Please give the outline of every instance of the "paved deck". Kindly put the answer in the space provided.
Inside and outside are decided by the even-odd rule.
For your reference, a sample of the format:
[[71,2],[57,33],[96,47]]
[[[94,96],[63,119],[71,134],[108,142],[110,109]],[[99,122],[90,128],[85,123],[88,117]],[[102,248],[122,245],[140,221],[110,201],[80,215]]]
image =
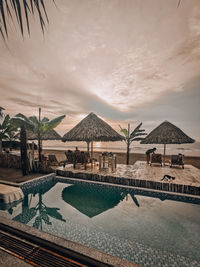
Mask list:
[[[99,171],[98,165],[93,168],[94,169],[89,168],[85,170],[81,168],[75,169],[71,166],[61,167],[56,170],[57,175],[61,175],[67,177],[79,178],[84,179],[93,180],[111,183],[122,184],[142,187],[167,191],[185,193],[189,194],[200,195],[200,170],[196,168],[191,165],[185,165],[185,168],[177,167],[170,168],[169,165],[163,167],[156,165],[151,166],[147,165],[145,161],[138,161],[133,165],[128,165],[118,164],[117,169],[113,172],[106,170]],[[175,177],[175,180],[161,181],[161,180],[165,174]]]

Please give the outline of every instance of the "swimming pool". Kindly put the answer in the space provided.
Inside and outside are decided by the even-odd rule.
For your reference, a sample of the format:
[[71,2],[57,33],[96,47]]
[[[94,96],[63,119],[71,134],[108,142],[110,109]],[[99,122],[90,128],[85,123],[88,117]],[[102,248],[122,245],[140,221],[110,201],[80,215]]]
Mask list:
[[25,196],[23,202],[9,205],[5,207],[3,212],[6,217],[26,224],[53,234],[105,252],[145,266],[200,266],[200,200],[161,193],[152,192],[143,190],[129,189],[123,187],[83,182],[56,182],[56,180],[48,183],[42,186],[37,186],[29,190]]

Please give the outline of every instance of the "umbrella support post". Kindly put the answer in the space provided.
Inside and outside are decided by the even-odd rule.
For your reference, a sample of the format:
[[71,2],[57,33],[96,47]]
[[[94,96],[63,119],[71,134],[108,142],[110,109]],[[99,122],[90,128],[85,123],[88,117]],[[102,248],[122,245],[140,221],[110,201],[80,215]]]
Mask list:
[[91,168],[93,168],[93,141],[91,141]]
[[164,159],[163,164],[165,167],[165,160],[166,148],[166,144],[164,144]]

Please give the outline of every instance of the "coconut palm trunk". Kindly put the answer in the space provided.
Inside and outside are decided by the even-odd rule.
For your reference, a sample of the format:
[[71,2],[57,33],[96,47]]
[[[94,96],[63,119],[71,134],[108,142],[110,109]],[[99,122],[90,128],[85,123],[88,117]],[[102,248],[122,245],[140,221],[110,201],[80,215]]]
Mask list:
[[0,155],[2,152],[2,140],[0,140]]
[[127,148],[126,159],[126,164],[129,165],[130,151],[130,143],[128,140],[127,144]]
[[23,177],[24,176],[28,174],[28,165],[27,148],[27,143],[26,130],[24,125],[22,123],[20,133],[20,138],[21,154],[21,165]]
[[130,139],[130,124],[128,124],[128,131],[127,146],[126,160],[126,164],[129,165],[130,151],[130,142],[131,144]]
[[[42,155],[41,157],[42,152],[41,141],[41,135],[39,130],[38,135],[38,153],[39,161],[40,165],[42,161]],[[39,126],[40,128],[41,118],[41,108],[39,108]]]

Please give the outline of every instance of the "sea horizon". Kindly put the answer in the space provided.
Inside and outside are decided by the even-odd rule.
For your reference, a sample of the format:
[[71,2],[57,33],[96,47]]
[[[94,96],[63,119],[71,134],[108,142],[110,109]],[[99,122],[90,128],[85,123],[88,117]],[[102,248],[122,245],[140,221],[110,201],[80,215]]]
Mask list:
[[[166,145],[166,154],[176,154],[181,153],[185,155],[186,156],[200,156],[200,142],[196,142],[192,144],[172,144]],[[59,150],[64,151],[69,149],[74,150],[76,146],[77,147],[81,150],[87,150],[87,147],[86,142],[68,142],[64,143],[60,141],[44,141],[43,144],[43,149],[55,150]],[[94,142],[93,146],[94,150],[95,151],[99,152],[103,151],[114,152],[126,152],[126,144],[123,142]],[[136,144],[132,143],[131,146],[130,153],[139,153],[143,154],[147,150],[150,148],[156,147],[157,149],[157,153],[159,153],[163,154],[164,152],[164,145],[160,144]]]

